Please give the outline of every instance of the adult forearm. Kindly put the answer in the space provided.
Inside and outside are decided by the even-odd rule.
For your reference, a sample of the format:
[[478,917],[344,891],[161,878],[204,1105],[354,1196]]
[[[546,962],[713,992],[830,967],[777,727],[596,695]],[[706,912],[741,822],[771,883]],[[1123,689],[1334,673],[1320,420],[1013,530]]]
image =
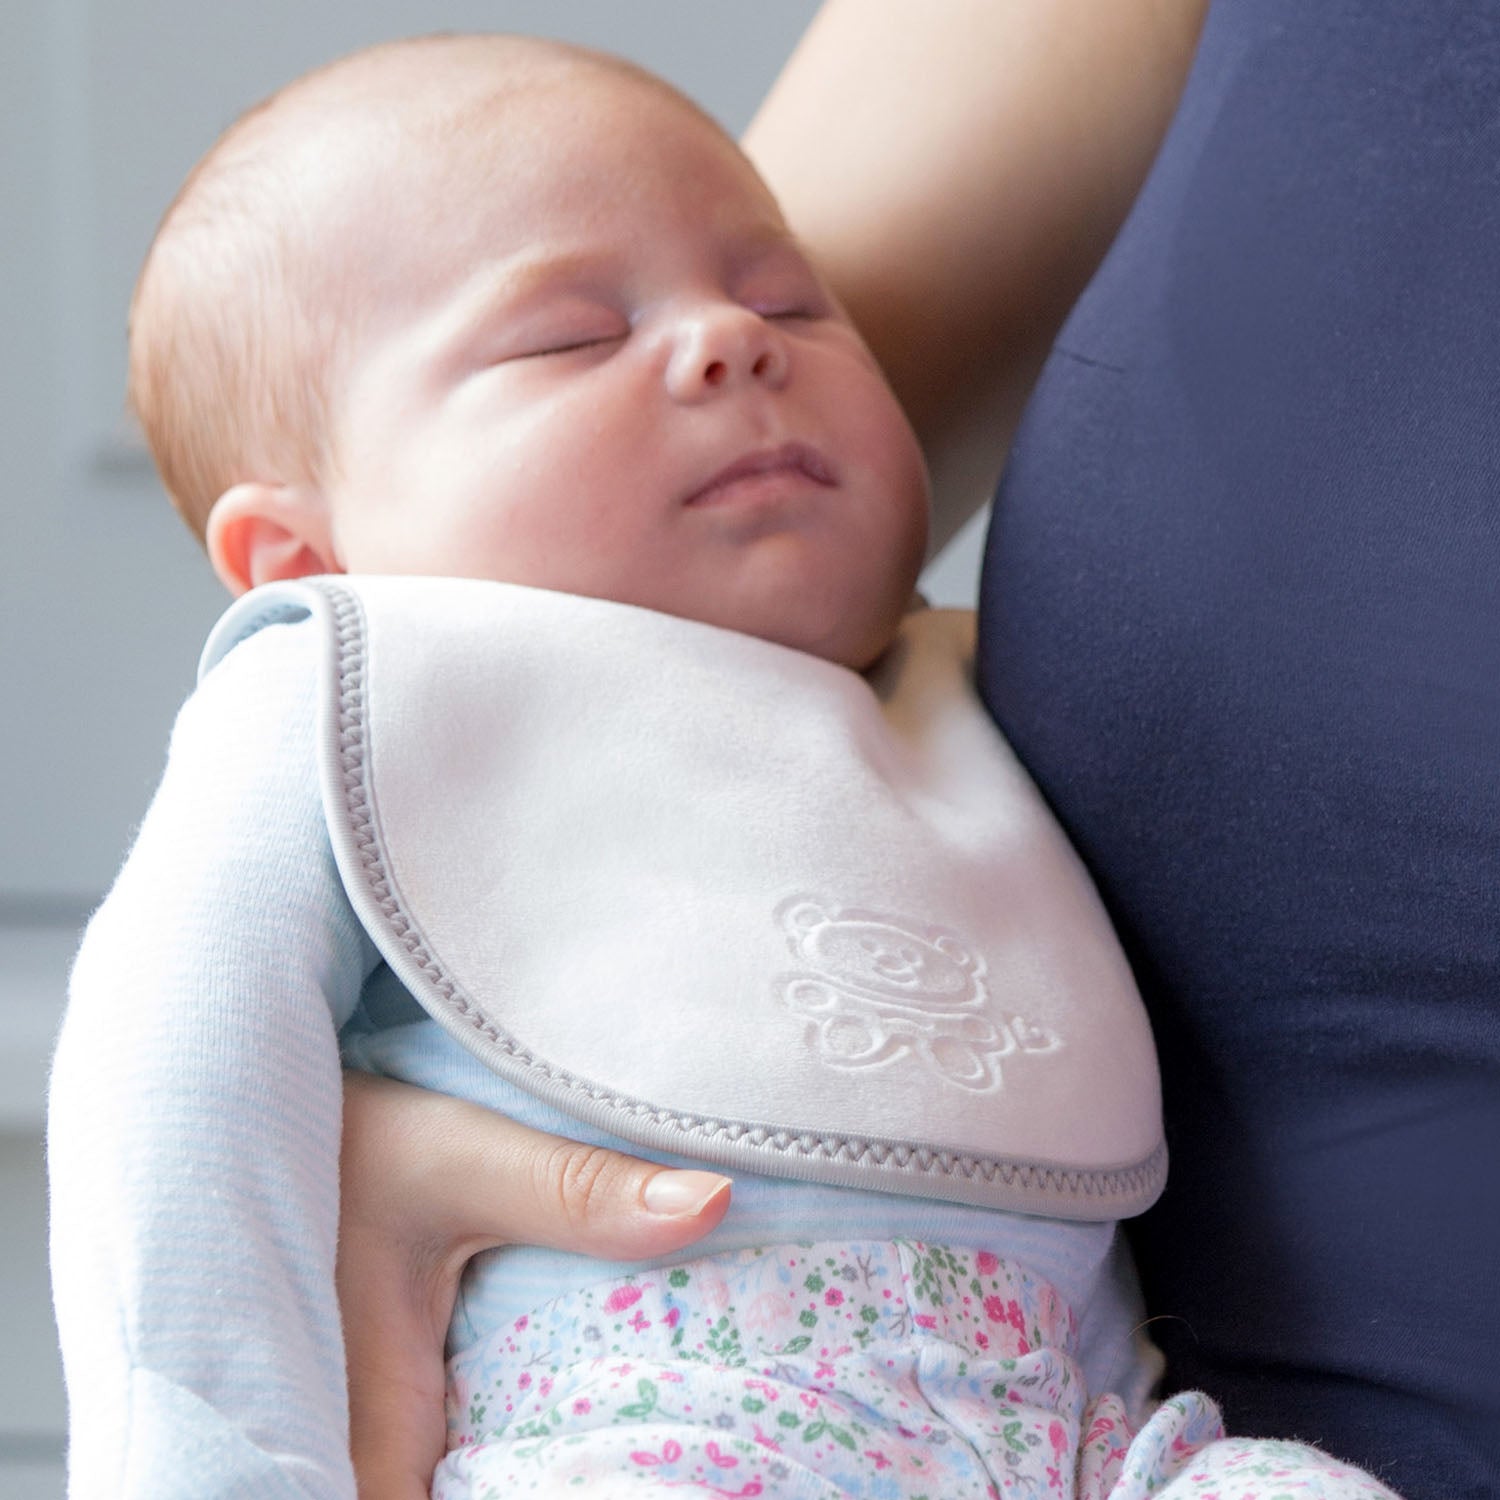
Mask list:
[[923,439],[940,485],[939,540],[957,527],[974,498],[953,485],[997,470],[1048,346],[1130,208],[1175,109],[1202,23],[1203,0],[827,0],[746,134],[746,147],[774,187],[795,230],[809,244],[883,364]]

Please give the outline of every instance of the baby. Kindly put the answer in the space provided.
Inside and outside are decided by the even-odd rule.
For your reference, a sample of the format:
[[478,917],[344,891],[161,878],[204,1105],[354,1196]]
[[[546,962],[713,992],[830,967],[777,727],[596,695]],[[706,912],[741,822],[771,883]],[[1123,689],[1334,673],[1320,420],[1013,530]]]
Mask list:
[[449,1336],[449,1452],[434,1480],[439,1496],[696,1488],[727,1495],[1219,1494],[1385,1495],[1377,1484],[1300,1445],[1223,1440],[1211,1401],[1189,1393],[1155,1409],[1114,1222],[1155,1199],[1165,1168],[1150,1031],[1096,896],[1039,798],[968,691],[968,618],[909,608],[926,538],[927,482],[915,440],[875,364],[734,143],[668,86],[619,61],[539,41],[471,36],[377,47],[303,79],[236,124],[189,179],[152,246],[131,318],[132,395],[170,492],[239,602],[215,631],[140,837],[80,951],[52,1086],[54,1268],[72,1411],[72,1496],[353,1496],[334,1270],[341,1061],[461,1094],[548,1129],[682,1163],[736,1168],[735,1207],[694,1260],[637,1269],[515,1249],[475,1261]]

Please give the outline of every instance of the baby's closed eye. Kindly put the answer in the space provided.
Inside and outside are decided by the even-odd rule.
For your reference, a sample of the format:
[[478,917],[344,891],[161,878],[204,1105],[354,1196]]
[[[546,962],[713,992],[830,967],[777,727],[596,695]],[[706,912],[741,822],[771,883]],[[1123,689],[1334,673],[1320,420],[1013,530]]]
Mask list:
[[601,307],[565,308],[522,319],[498,340],[495,362],[555,356],[595,348],[622,340],[628,336],[631,325],[619,314]]

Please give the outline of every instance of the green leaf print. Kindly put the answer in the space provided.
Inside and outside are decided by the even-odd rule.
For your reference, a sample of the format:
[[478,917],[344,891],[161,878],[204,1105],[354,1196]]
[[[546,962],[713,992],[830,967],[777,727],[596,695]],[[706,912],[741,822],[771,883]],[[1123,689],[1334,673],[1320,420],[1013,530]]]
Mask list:
[[739,1365],[746,1362],[738,1335],[732,1330],[728,1316],[722,1316],[706,1335],[705,1342],[721,1363],[729,1365]]
[[659,1394],[658,1389],[654,1383],[643,1378],[637,1383],[637,1394],[641,1398],[639,1402],[627,1404],[619,1409],[619,1414],[624,1417],[639,1419],[647,1417],[655,1410]]

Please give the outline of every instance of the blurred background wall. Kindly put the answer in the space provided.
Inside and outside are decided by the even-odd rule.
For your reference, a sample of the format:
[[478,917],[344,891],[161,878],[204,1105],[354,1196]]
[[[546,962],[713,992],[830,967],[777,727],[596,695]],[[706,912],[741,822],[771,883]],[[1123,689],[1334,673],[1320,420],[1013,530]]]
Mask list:
[[[305,68],[381,38],[440,29],[503,29],[557,36],[619,51],[662,73],[739,131],[817,5],[810,0],[374,0],[264,0],[247,7],[194,0],[7,0],[0,35],[0,368],[0,790],[0,1495],[9,1500],[55,1500],[62,1495],[63,1404],[45,1280],[41,1126],[46,1060],[60,1011],[66,966],[80,925],[105,890],[157,778],[174,709],[189,689],[200,642],[225,600],[190,536],[175,518],[122,414],[125,314],[132,282],[157,220],[190,165],[238,112]],[[936,602],[969,602],[977,569],[978,528],[972,526],[926,577]]]

